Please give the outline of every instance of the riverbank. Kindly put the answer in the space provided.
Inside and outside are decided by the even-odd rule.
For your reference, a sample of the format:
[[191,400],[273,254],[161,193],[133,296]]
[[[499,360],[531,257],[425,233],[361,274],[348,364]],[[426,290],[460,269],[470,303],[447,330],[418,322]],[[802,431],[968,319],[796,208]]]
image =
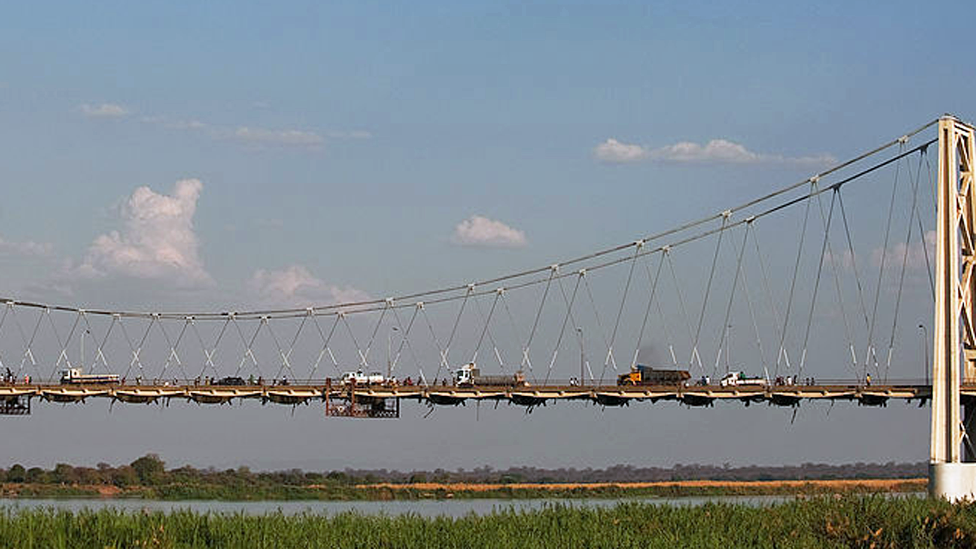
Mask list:
[[0,483],[0,498],[128,498],[174,500],[197,500],[202,499],[236,501],[271,500],[335,500],[339,501],[388,500],[404,500],[470,498],[497,499],[671,497],[755,495],[809,495],[925,492],[927,479],[795,480],[763,481],[721,481],[699,480],[659,482],[603,483],[522,483],[500,484],[474,483],[414,483],[410,484],[382,483],[351,485],[326,484],[297,486],[290,485],[260,486],[241,484],[222,485],[210,484],[164,484],[148,486],[117,487],[112,485]]
[[40,547],[182,547],[191,548],[236,547],[261,548],[284,547],[380,548],[449,547],[483,548],[604,547],[694,547],[698,548],[769,547],[788,549],[858,547],[897,548],[970,548],[976,546],[976,505],[951,505],[941,500],[854,495],[807,498],[760,506],[708,502],[697,506],[627,503],[605,508],[553,503],[542,509],[527,511],[500,510],[484,515],[426,518],[413,515],[388,516],[345,513],[329,516],[306,514],[289,516],[279,513],[260,515],[197,513],[189,511],[129,513],[110,509],[74,512],[50,509],[0,510],[0,546],[15,548]]

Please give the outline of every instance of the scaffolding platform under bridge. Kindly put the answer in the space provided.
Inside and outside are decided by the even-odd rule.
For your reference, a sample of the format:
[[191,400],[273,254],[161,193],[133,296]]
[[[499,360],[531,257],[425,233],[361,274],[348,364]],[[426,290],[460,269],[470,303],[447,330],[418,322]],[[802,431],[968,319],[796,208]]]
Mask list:
[[31,404],[30,397],[26,395],[19,395],[17,396],[6,396],[0,399],[0,415],[30,415],[31,411]]
[[372,418],[379,419],[395,419],[400,417],[400,399],[396,398],[358,396],[351,390],[348,394],[337,397],[326,396],[325,403],[325,416],[332,417]]

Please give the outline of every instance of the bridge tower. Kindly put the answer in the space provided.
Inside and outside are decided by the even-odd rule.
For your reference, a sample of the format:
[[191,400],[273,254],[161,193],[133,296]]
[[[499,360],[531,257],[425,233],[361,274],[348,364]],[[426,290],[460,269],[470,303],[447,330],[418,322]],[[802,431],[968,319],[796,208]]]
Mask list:
[[931,444],[929,474],[929,490],[931,495],[948,499],[976,498],[976,441],[966,434],[976,430],[969,427],[976,424],[976,400],[961,401],[960,386],[966,382],[976,382],[976,181],[973,176],[976,165],[976,134],[973,127],[947,115],[939,119],[939,168],[937,190],[937,218],[936,283],[932,388]]

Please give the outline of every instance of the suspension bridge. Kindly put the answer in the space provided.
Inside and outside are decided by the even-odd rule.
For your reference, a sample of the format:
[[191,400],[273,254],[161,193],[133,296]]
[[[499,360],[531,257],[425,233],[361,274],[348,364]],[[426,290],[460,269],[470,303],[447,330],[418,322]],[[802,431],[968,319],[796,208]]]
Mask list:
[[[609,407],[668,400],[696,407],[743,403],[795,407],[809,399],[883,407],[893,400],[933,404],[933,482],[945,496],[976,485],[976,475],[960,462],[976,460],[966,429],[976,414],[976,341],[974,255],[976,240],[972,174],[973,127],[946,115],[820,172],[697,219],[611,247],[518,272],[412,293],[359,301],[262,310],[184,311],[122,310],[52,304],[8,297],[0,299],[0,414],[29,415],[33,401],[76,404],[100,397],[124,404],[167,403],[175,398],[211,405],[251,399],[286,406],[323,401],[326,416],[398,418],[402,399],[449,407],[475,400],[534,407],[572,399]],[[641,378],[640,372],[676,372],[677,378]]]

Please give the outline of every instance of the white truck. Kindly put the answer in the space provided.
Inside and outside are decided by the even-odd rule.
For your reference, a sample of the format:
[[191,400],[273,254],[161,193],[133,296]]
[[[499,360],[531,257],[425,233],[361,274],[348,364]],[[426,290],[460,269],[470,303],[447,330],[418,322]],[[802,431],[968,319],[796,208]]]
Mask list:
[[358,385],[381,385],[385,383],[386,379],[381,373],[374,372],[367,374],[361,370],[344,372],[341,378],[341,383],[344,385],[349,385],[353,384]]
[[761,377],[747,377],[741,372],[728,372],[720,381],[720,386],[723,387],[737,386],[760,387],[764,387],[769,384],[766,379]]
[[464,366],[454,372],[454,384],[459,387],[484,386],[497,386],[514,387],[527,385],[524,375],[521,371],[507,375],[481,375],[480,370],[474,362],[463,365]]
[[61,371],[60,383],[67,385],[90,384],[119,384],[121,381],[119,374],[83,374],[81,368],[70,368]]

